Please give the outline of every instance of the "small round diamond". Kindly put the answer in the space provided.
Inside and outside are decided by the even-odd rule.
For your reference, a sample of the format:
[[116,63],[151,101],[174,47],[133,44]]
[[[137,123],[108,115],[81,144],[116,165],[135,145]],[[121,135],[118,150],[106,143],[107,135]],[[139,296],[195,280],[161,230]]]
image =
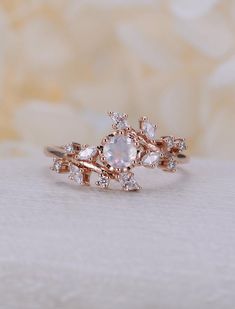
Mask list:
[[168,169],[173,171],[173,169],[174,171],[177,165],[176,161],[172,159],[168,162]]
[[171,136],[169,136],[164,139],[166,143],[166,145],[168,149],[172,149],[174,146],[174,138]]
[[103,150],[103,154],[108,164],[114,168],[119,168],[121,169],[129,167],[132,165],[137,156],[137,149],[133,141],[130,137],[121,135],[116,135],[111,138],[104,146]]
[[110,183],[110,179],[107,175],[103,174],[102,173],[99,177],[98,181],[96,183],[97,186],[103,189],[107,188],[108,187]]
[[68,145],[64,145],[66,146],[64,147],[67,154],[73,154],[74,153],[74,149],[73,144],[66,144]]
[[62,160],[60,160],[56,159],[54,162],[52,169],[58,173],[60,173],[62,168]]
[[180,151],[183,151],[187,149],[186,142],[184,140],[180,140],[182,141],[179,141],[177,145],[178,145]]

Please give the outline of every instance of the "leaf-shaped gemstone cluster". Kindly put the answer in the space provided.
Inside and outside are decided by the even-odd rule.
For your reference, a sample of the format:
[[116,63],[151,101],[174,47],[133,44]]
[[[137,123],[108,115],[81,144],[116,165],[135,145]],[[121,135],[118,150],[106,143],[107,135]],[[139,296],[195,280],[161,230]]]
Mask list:
[[126,191],[137,191],[141,188],[134,177],[133,169],[139,166],[150,168],[158,167],[164,171],[175,172],[178,163],[183,151],[186,150],[186,144],[184,139],[176,137],[170,136],[157,137],[157,125],[151,123],[147,117],[141,117],[139,120],[139,128],[135,129],[128,124],[128,115],[123,113],[110,112],[109,115],[113,123],[112,132],[107,135],[98,146],[81,145],[74,142],[50,151],[55,155],[54,162],[52,169],[58,173],[69,173],[69,179],[81,185],[89,185],[91,181],[91,173],[97,173],[98,177],[95,183],[100,188],[104,189],[108,188],[112,180],[119,182],[122,189]]

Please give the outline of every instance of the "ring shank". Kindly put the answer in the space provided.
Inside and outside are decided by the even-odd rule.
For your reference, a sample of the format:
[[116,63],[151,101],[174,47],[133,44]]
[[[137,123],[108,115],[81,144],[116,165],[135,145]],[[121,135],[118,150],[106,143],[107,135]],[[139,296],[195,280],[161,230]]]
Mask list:
[[62,159],[66,157],[66,153],[64,149],[62,147],[54,146],[48,146],[44,148],[44,152],[46,156],[50,157],[54,157],[60,159]]
[[[115,178],[115,174],[110,173],[110,172],[107,168],[102,166],[98,163],[95,164],[91,162],[81,160],[73,159],[75,158],[70,158],[69,161],[74,164],[80,167],[88,169],[99,174],[104,174],[104,173],[109,175],[111,179]],[[58,159],[68,159],[67,153],[66,152],[62,147],[54,146],[46,146],[44,150],[45,155],[51,157]]]

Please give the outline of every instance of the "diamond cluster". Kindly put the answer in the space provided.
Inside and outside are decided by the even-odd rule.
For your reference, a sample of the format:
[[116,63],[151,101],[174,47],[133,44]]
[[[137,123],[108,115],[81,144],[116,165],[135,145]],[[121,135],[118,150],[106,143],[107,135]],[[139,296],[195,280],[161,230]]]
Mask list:
[[96,184],[99,188],[104,189],[108,188],[112,180],[118,181],[122,189],[126,191],[137,191],[141,188],[134,176],[132,169],[138,166],[142,166],[148,168],[153,168],[158,167],[164,171],[175,172],[178,163],[176,157],[186,149],[186,144],[184,139],[178,138],[171,136],[157,137],[157,125],[153,124],[145,117],[140,118],[139,123],[139,130],[133,129],[128,123],[128,118],[126,114],[120,113],[110,112],[109,115],[113,123],[113,127],[114,131],[103,140],[100,146],[81,145],[77,143],[71,143],[63,146],[64,154],[62,158],[55,159],[52,169],[58,173],[69,173],[69,179],[80,185],[86,185],[90,183],[90,176],[92,172],[96,172],[98,176]]

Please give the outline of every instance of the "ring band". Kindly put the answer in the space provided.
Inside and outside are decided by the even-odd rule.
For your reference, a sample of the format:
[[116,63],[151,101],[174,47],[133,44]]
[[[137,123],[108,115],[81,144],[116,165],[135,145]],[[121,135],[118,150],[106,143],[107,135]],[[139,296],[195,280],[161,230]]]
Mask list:
[[128,125],[127,120],[128,116],[125,114],[110,112],[109,115],[113,122],[113,132],[103,139],[100,145],[96,147],[81,144],[73,142],[64,146],[48,146],[44,149],[46,155],[53,157],[54,161],[53,165],[51,169],[59,173],[69,173],[69,178],[79,184],[84,185],[90,185],[90,178],[92,171],[98,174],[97,186],[104,189],[109,187],[111,179],[119,182],[123,190],[128,191],[137,191],[141,189],[134,176],[132,169],[138,166],[142,166],[148,168],[153,168],[157,167],[167,172],[175,172],[178,164],[188,163],[189,159],[183,152],[187,149],[185,139],[171,136],[164,136],[157,139],[156,136],[157,126],[150,123],[147,117],[142,117],[139,121],[139,131]]

